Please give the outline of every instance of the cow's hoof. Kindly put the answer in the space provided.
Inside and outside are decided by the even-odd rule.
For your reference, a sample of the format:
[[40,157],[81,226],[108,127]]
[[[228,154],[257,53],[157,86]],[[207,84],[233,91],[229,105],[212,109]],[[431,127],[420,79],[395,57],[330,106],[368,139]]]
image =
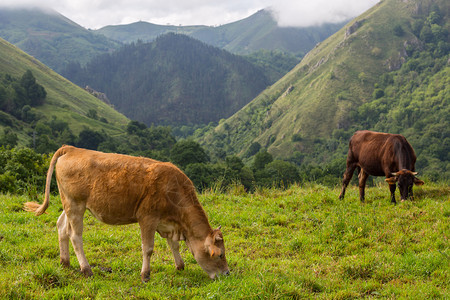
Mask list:
[[179,269],[180,271],[185,269],[183,268],[185,267],[184,264],[176,267],[178,271]]
[[69,260],[65,260],[61,259],[60,262],[61,265],[66,268],[70,268],[70,262]]
[[82,269],[81,272],[85,277],[89,277],[93,276],[93,273],[90,267],[88,268]]
[[144,272],[146,273],[141,273],[141,279],[143,283],[145,283],[149,281],[150,279],[150,272]]

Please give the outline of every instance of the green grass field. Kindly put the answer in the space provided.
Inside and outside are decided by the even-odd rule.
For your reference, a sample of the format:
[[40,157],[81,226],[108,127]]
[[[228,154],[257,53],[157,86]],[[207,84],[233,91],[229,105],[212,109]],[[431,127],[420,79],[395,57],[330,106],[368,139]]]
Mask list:
[[71,269],[60,268],[56,221],[62,209],[59,197],[52,197],[48,213],[39,217],[22,210],[22,203],[31,200],[24,196],[0,195],[0,299],[150,299],[154,298],[241,299],[280,299],[303,298],[334,299],[366,298],[413,299],[449,298],[450,293],[450,253],[449,244],[450,188],[448,184],[429,184],[415,188],[415,200],[402,202],[395,206],[389,203],[389,190],[384,184],[366,189],[366,203],[360,204],[356,186],[349,187],[345,200],[338,201],[339,189],[312,184],[292,187],[284,191],[263,189],[248,195],[238,187],[225,194],[210,192],[202,194],[200,198],[213,227],[222,226],[231,275],[211,281],[196,262],[183,242],[181,252],[186,264],[185,271],[176,271],[169,246],[157,235],[152,264],[151,280],[145,284],[140,282],[141,254],[138,224],[123,226],[111,226],[100,223],[87,213],[85,217],[84,244],[86,255],[93,268],[94,276],[86,279],[80,274],[77,260],[71,249]]

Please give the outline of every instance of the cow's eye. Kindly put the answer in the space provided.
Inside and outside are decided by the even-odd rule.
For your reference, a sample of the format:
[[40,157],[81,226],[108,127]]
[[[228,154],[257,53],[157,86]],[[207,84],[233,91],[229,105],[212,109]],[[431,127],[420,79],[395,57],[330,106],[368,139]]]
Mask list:
[[221,259],[223,259],[224,258],[224,254],[220,254],[219,257]]

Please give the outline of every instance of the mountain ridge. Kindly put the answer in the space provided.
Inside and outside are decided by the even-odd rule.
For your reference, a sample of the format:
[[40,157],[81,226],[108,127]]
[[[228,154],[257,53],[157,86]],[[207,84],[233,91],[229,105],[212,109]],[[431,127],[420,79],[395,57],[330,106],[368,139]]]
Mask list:
[[76,61],[82,64],[86,63],[96,55],[106,53],[118,48],[120,43],[115,42],[84,28],[61,14],[51,9],[44,9],[35,7],[23,8],[2,8],[0,5],[0,37],[17,46],[25,52],[35,57],[54,70],[59,71],[68,63],[72,61]]
[[[420,55],[420,49],[429,47],[433,56],[434,43],[429,45],[419,39],[412,29],[417,21],[424,19],[423,28],[434,27],[437,35],[439,30],[445,32],[441,47],[445,50],[448,45],[448,5],[441,1],[429,2],[387,0],[381,2],[350,22],[346,26],[311,50],[296,67],[235,114],[222,122],[216,127],[210,127],[196,132],[196,139],[218,157],[223,150],[227,153],[236,154],[245,159],[253,155],[251,149],[267,149],[274,157],[286,159],[300,163],[305,162],[305,157],[309,157],[308,163],[324,163],[345,155],[347,140],[354,130],[370,128],[406,134],[411,139],[419,138],[407,128],[397,127],[385,128],[374,123],[363,122],[360,107],[371,107],[372,103],[384,94],[389,95],[394,87],[384,90],[380,88],[381,82],[380,78],[388,78],[390,73],[400,69],[409,60],[413,59],[412,55]],[[427,25],[428,15],[437,2],[442,8],[443,25]],[[443,57],[435,59],[440,66],[448,53],[448,47]],[[390,115],[389,111],[383,111],[380,121]],[[407,76],[401,73],[396,77]],[[443,97],[438,101],[446,101]],[[448,65],[444,69],[438,72],[444,72]],[[250,147],[255,144],[260,147]]]
[[[312,48],[318,42],[329,36],[343,26],[344,23],[332,24],[326,24],[319,26],[313,26],[304,28],[284,27],[278,26],[270,11],[263,9],[246,18],[230,23],[218,26],[203,26],[205,25],[190,26],[159,25],[142,21],[126,25],[116,25],[106,26],[95,31],[108,37],[124,43],[136,42],[137,40],[148,41],[152,41],[158,36],[165,33],[170,32],[185,34],[195,38],[210,45],[224,49],[236,54],[248,54],[255,51],[263,49],[284,51],[299,56],[301,56]],[[134,33],[137,28],[139,33]]]

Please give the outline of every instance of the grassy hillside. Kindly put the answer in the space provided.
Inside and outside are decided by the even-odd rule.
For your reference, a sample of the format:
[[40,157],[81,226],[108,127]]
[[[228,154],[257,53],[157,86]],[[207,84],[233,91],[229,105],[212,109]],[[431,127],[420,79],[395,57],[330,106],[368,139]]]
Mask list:
[[[39,116],[46,120],[51,120],[55,117],[68,123],[70,128],[74,134],[78,134],[85,126],[99,131],[103,130],[108,134],[113,136],[124,132],[124,127],[127,123],[128,119],[103,102],[94,97],[84,90],[65,79],[57,74],[49,68],[11,44],[0,38],[0,69],[2,74],[8,74],[19,78],[26,70],[31,70],[37,82],[44,87],[47,93],[47,97],[44,105],[33,108]],[[9,115],[2,114],[2,120],[0,123],[0,128],[10,127],[18,136],[21,145],[27,144],[31,141],[32,125],[25,123]],[[100,118],[106,119],[107,123],[96,120],[87,116],[89,110],[95,110]]]
[[[414,126],[415,122],[399,124],[397,118],[387,116],[393,111],[403,111],[406,104],[411,102],[415,92],[420,100],[414,104],[416,111],[415,121],[426,120],[431,125],[443,122],[449,128],[448,113],[448,63],[448,1],[411,1],[387,0],[380,3],[348,24],[338,32],[311,50],[297,66],[283,78],[262,93],[239,112],[209,131],[198,132],[199,140],[213,152],[219,149],[245,157],[254,153],[249,153],[250,146],[256,143],[276,156],[302,163],[306,162],[305,158],[309,158],[309,162],[328,162],[337,157],[344,157],[349,136],[357,129],[373,129],[405,134],[409,138],[416,139],[432,128],[428,126]],[[429,15],[435,7],[431,3],[439,4],[442,18],[434,25],[428,26],[442,31],[442,37],[434,43],[420,40],[423,34],[412,29],[418,21],[429,22]],[[380,98],[385,102],[382,110],[369,113],[373,119],[368,119],[359,108],[366,104],[373,108],[383,103],[372,102]],[[413,59],[423,70],[411,70],[405,62]],[[433,119],[436,113],[426,108],[435,105],[440,117]],[[434,82],[433,89],[428,91],[433,100],[426,95],[427,85]],[[443,171],[447,170],[448,156],[440,157],[444,162]],[[438,53],[438,46],[442,44],[442,53]],[[431,138],[428,143],[440,143]],[[387,77],[390,84],[383,84]],[[378,95],[378,89],[383,89],[382,94]],[[408,82],[414,82],[408,89]]]
[[172,32],[189,35],[206,43],[213,46],[225,49],[233,53],[240,54],[248,54],[262,49],[283,51],[300,56],[312,49],[317,43],[323,40],[341,28],[344,24],[329,24],[304,28],[282,28],[278,26],[271,13],[267,10],[261,10],[256,13],[242,20],[214,27],[212,26],[167,26],[159,25],[143,22],[139,22],[127,25],[107,26],[96,31],[112,39],[127,43],[134,42],[138,40],[147,41],[152,41],[158,36],[165,33]]
[[176,271],[171,252],[165,240],[156,235],[154,252],[151,259],[151,279],[146,285],[140,282],[141,257],[139,228],[137,224],[122,226],[103,225],[86,212],[84,223],[84,248],[88,260],[93,267],[94,276],[87,279],[80,274],[78,262],[70,245],[71,269],[65,269],[60,266],[56,221],[62,209],[59,197],[51,197],[48,213],[38,217],[22,210],[23,203],[29,201],[28,197],[0,195],[0,298],[11,299],[133,299],[190,298],[239,299],[353,299],[359,298],[408,299],[446,299],[450,293],[449,242],[447,238],[450,209],[450,191],[448,185],[426,185],[415,189],[416,200],[402,202],[395,206],[390,204],[388,188],[384,184],[367,189],[367,203],[359,203],[357,187],[352,186],[343,201],[338,200],[339,190],[318,185],[295,186],[285,190],[261,190],[251,195],[243,193],[238,189],[226,194],[210,192],[201,195],[200,199],[213,227],[222,226],[231,275],[211,281],[195,261],[185,244],[181,242],[181,254],[187,266],[184,271]]
[[19,8],[13,9],[0,7],[0,37],[17,46],[27,53],[35,57],[51,68],[59,72],[67,63],[74,61],[84,64],[97,55],[110,52],[120,46],[120,44],[86,29],[66,18],[60,14],[49,9],[45,10],[37,8]]

